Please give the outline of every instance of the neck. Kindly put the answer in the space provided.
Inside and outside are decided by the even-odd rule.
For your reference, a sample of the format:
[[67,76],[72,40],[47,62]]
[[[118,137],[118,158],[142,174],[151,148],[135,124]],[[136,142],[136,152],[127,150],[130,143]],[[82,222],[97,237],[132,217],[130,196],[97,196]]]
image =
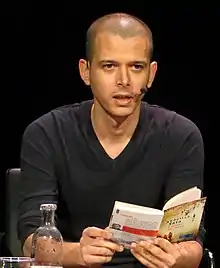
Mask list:
[[111,142],[121,142],[131,138],[137,126],[139,119],[140,110],[140,106],[138,106],[134,112],[130,115],[125,117],[116,117],[112,116],[105,111],[99,104],[95,99],[92,107],[91,114],[91,118],[93,127],[95,132],[99,139],[100,140],[105,140]]

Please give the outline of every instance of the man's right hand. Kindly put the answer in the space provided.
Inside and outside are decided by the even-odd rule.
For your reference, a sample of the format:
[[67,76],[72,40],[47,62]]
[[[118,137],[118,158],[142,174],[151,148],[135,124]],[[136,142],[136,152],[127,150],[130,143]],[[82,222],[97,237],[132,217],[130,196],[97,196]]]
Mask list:
[[88,266],[96,264],[103,264],[111,261],[112,258],[115,252],[122,252],[124,247],[120,245],[115,243],[110,240],[112,236],[110,232],[108,230],[104,230],[96,227],[88,227],[83,231],[82,236],[80,240],[80,247],[83,260],[86,266]]

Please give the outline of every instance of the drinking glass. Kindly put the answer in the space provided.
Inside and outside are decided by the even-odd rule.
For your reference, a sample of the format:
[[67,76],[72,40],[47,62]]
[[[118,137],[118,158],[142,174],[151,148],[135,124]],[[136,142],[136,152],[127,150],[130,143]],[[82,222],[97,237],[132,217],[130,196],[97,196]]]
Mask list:
[[33,260],[32,258],[26,257],[0,257],[0,268],[28,268],[30,267]]

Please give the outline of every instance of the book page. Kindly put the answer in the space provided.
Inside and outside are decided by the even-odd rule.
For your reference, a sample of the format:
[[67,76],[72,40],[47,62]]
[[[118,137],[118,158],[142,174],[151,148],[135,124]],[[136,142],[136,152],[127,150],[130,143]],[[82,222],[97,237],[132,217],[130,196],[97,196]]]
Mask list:
[[116,200],[114,206],[113,211],[117,209],[125,211],[129,211],[129,212],[145,214],[150,215],[148,214],[157,215],[157,214],[161,215],[161,210],[155,209],[156,208],[146,207],[142,206],[128,203],[117,201]]
[[168,200],[166,204],[164,205],[163,210],[166,210],[171,207],[176,206],[183,203],[190,202],[194,200],[200,199],[201,197],[201,191],[200,189],[196,187],[192,187],[192,188],[186,190],[174,196],[169,200]]
[[193,201],[182,204],[168,209],[164,211],[164,216],[157,236],[167,239],[171,242],[178,242],[195,239],[199,230],[200,224],[206,201],[206,197]]

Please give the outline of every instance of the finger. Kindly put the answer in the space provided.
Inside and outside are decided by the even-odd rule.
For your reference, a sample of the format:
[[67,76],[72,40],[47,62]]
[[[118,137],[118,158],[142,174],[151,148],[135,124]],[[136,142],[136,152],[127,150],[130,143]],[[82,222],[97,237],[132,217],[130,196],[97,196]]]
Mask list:
[[149,268],[157,268],[161,266],[157,266],[153,263],[151,263],[148,259],[143,257],[143,256],[136,252],[132,249],[131,252],[137,260],[145,266]]
[[84,256],[84,261],[88,266],[96,264],[102,264],[110,262],[112,259],[112,257],[108,256],[103,256],[91,255],[88,255]]
[[85,236],[94,237],[92,238],[99,237],[103,237],[105,239],[110,239],[112,238],[112,234],[106,230],[101,229],[96,227],[89,227],[84,230],[82,235]]
[[163,251],[160,247],[156,245],[151,241],[150,242],[148,241],[143,241],[139,242],[136,246],[136,249],[135,250],[145,251],[151,253],[151,255],[156,256],[161,259],[165,259],[167,256],[166,252]]
[[169,254],[170,254],[176,258],[174,259],[178,259],[181,255],[181,253],[179,248],[175,246],[176,245],[171,243],[167,240],[162,238],[157,238],[154,240],[154,244],[161,248],[163,251]]
[[111,251],[116,252],[122,252],[124,248],[123,247],[123,246],[114,242],[107,240],[94,239],[92,243],[93,246],[101,247],[110,249]]
[[111,257],[114,255],[114,251],[111,250],[111,249],[103,247],[93,246],[87,246],[89,247],[85,247],[83,251],[82,250],[83,254],[88,255],[106,256]]
[[158,238],[154,239],[153,243],[158,246],[166,252],[169,253],[173,251],[174,245],[166,239],[162,238]]
[[[168,253],[164,251],[164,250],[154,243],[146,241],[142,241],[137,245],[136,249],[140,255],[145,256],[147,255],[153,263],[157,264],[157,260],[158,260],[160,264],[161,262],[170,266],[172,266],[175,264],[176,260],[176,259],[172,254],[172,252]],[[141,248],[143,249],[140,249]]]
[[[161,258],[161,260],[158,255],[152,255],[152,253],[144,248],[140,246],[137,244],[135,248],[131,248],[133,249],[131,250],[140,256],[144,259],[151,263],[151,264],[156,266],[157,267],[162,267],[166,266],[167,262],[166,259]],[[154,247],[156,247],[155,245]]]

